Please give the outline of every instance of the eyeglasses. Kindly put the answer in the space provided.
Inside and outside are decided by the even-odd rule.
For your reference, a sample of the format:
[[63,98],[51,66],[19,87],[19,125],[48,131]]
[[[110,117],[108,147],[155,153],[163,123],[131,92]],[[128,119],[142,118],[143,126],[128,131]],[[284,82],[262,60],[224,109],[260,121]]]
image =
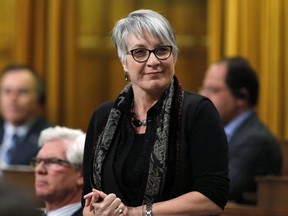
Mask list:
[[45,167],[49,168],[50,167],[57,167],[67,165],[73,165],[67,160],[65,160],[57,158],[32,158],[31,162],[30,163],[33,169],[34,167],[34,170],[37,166],[38,165],[42,162],[44,163]]
[[134,60],[140,63],[142,63],[148,60],[150,56],[151,53],[153,53],[159,61],[160,60],[164,60],[168,59],[171,55],[172,51],[172,46],[160,46],[152,50],[151,50],[144,48],[139,48],[131,50],[126,54],[131,54]]

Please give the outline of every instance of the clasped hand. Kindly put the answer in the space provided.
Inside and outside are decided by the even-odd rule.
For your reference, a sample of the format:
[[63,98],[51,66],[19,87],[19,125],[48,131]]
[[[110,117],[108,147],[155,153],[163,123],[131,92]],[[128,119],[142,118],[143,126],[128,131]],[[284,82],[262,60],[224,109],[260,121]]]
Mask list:
[[115,216],[113,215],[117,216],[119,215],[124,216],[128,215],[128,208],[122,203],[120,198],[119,198],[114,194],[113,193],[109,194],[108,195],[101,191],[94,189],[91,190],[93,191],[89,193],[84,196],[85,202],[85,206],[83,212],[83,216]]

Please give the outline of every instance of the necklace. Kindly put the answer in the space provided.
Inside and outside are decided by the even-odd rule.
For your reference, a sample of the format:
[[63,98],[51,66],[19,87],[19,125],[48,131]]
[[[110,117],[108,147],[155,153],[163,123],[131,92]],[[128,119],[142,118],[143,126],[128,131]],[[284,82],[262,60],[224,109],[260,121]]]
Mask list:
[[143,120],[142,121],[133,117],[131,119],[132,124],[136,127],[145,126],[147,125],[147,119]]
[[133,112],[134,105],[134,101],[133,99],[131,106],[130,115],[131,115],[130,119],[131,117],[131,123],[136,127],[146,126],[147,124],[147,119],[143,120],[140,120],[136,118],[136,114]]

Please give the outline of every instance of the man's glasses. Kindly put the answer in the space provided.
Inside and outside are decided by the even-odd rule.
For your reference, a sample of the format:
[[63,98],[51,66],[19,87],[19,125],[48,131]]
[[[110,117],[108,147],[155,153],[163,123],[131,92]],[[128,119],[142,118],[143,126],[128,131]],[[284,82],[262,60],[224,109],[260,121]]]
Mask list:
[[30,161],[31,166],[35,169],[37,166],[38,165],[42,162],[44,163],[45,167],[49,168],[52,167],[56,167],[68,165],[74,166],[67,160],[65,160],[57,158],[32,158],[31,163]]
[[150,56],[151,53],[153,53],[159,61],[160,60],[164,60],[168,59],[171,55],[172,51],[172,46],[160,46],[152,50],[151,50],[144,48],[139,48],[131,50],[126,54],[131,54],[134,60],[140,63],[142,63],[148,60]]

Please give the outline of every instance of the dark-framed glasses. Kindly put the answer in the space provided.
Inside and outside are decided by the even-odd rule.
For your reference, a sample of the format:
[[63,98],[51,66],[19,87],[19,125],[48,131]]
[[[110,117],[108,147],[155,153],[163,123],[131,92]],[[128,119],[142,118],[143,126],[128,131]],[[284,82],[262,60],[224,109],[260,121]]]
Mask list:
[[45,167],[56,167],[68,165],[74,166],[67,160],[65,160],[53,157],[49,158],[42,158],[36,157],[31,159],[30,164],[33,167],[31,168],[36,168],[38,164],[39,165],[42,161],[44,163]]
[[127,54],[131,54],[134,60],[140,63],[142,63],[148,60],[150,56],[151,53],[153,53],[159,61],[160,60],[164,60],[168,59],[171,55],[172,51],[172,46],[160,46],[152,50],[147,49],[145,48],[138,48],[130,50]]

